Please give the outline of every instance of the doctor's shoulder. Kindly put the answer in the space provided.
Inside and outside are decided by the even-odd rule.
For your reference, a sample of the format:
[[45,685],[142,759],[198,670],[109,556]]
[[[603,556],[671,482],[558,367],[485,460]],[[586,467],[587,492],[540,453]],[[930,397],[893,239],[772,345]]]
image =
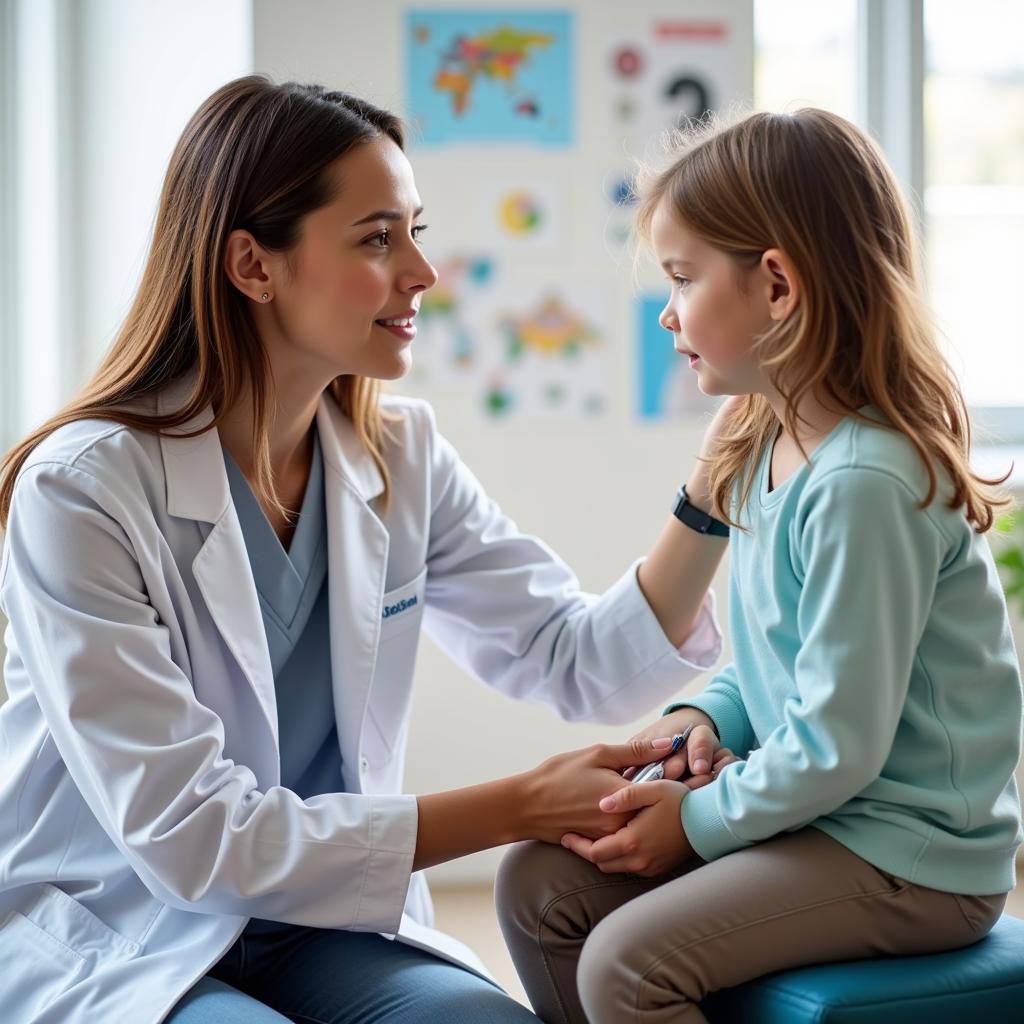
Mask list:
[[77,481],[90,494],[98,490],[109,495],[124,509],[136,508],[141,504],[153,505],[164,491],[164,478],[159,436],[113,420],[97,418],[86,418],[62,425],[42,440],[28,456],[19,471],[14,490],[13,515],[24,505],[23,485],[27,478],[44,479],[48,477],[59,479],[63,487],[75,487]]
[[385,392],[379,396],[379,406],[387,431],[397,445],[417,444],[427,440],[437,429],[435,412],[430,403],[423,399]]
[[387,393],[383,393],[378,401],[385,431],[385,441],[382,452],[392,471],[403,465],[407,468],[423,467],[428,460],[436,442],[438,430],[434,409],[426,400]]
[[444,434],[433,407],[424,400],[385,393],[380,396],[380,408],[387,435],[382,454],[390,472],[396,493],[426,486],[433,502],[452,497],[453,490],[465,496],[479,491],[479,485],[471,471],[462,461],[455,447]]

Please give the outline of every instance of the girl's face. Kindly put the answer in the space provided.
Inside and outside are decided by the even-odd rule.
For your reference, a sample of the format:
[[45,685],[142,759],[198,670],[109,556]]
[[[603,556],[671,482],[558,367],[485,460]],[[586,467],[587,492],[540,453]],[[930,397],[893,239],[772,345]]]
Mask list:
[[270,255],[272,301],[256,305],[262,334],[277,375],[315,376],[328,380],[343,373],[390,380],[405,375],[411,364],[410,348],[416,333],[415,319],[423,292],[434,285],[438,276],[419,247],[422,207],[409,162],[399,147],[389,138],[379,138],[358,146],[335,163],[337,198],[304,218],[299,244],[287,254]]
[[706,243],[685,227],[664,200],[656,207],[651,223],[651,235],[655,256],[672,282],[670,297],[659,318],[661,325],[673,334],[675,350],[689,359],[691,368],[697,373],[699,388],[707,395],[728,395],[764,392],[766,383],[753,352],[754,341],[771,323],[768,301],[763,289],[758,287],[760,271],[743,271],[730,256]]

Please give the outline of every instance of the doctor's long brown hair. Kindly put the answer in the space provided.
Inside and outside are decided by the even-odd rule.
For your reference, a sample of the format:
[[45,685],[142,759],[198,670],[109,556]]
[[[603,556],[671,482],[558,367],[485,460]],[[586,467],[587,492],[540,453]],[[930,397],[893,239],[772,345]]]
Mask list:
[[[945,472],[952,485],[949,507],[961,508],[979,533],[991,528],[995,509],[1008,503],[992,489],[1004,481],[981,478],[969,466],[970,423],[963,395],[936,340],[922,286],[909,214],[894,176],[877,146],[853,124],[825,110],[806,108],[791,114],[753,113],[730,125],[710,120],[676,138],[668,170],[642,172],[637,187],[641,200],[637,222],[638,235],[649,239],[652,215],[661,202],[699,238],[732,257],[739,272],[757,265],[765,249],[780,248],[794,262],[800,285],[800,302],[792,315],[768,329],[756,342],[759,361],[786,402],[786,430],[795,435],[797,406],[804,395],[819,394],[835,411],[860,419],[859,407],[874,404],[890,426],[908,438],[928,471],[929,489],[921,507],[933,501],[939,486],[936,466]],[[710,482],[715,512],[724,518],[740,513],[751,492],[756,458],[773,439],[779,423],[765,396],[747,395],[711,458]]]
[[[161,193],[152,242],[138,291],[123,325],[95,373],[77,397],[8,453],[0,469],[0,528],[6,528],[17,474],[30,452],[55,429],[82,418],[108,419],[155,434],[181,425],[210,405],[216,410],[214,422],[246,392],[253,396],[256,489],[263,499],[279,508],[271,475],[267,429],[273,401],[265,355],[247,309],[248,300],[229,282],[222,265],[229,232],[245,228],[266,248],[285,253],[298,242],[302,217],[333,200],[328,170],[333,161],[360,144],[385,135],[404,148],[403,126],[397,117],[348,94],[299,83],[274,84],[263,76],[248,76],[228,83],[208,98],[189,121],[173,152]],[[385,427],[378,405],[379,381],[344,375],[331,382],[331,391],[384,476],[386,503],[390,481],[381,453]],[[164,417],[141,414],[134,404],[192,371],[196,375],[193,391],[181,409]]]

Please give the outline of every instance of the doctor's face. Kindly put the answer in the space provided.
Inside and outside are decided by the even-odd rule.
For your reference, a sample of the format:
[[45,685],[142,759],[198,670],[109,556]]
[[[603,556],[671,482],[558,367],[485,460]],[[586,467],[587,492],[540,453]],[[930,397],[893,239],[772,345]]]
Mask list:
[[400,378],[411,367],[410,347],[416,333],[415,319],[423,292],[436,282],[437,274],[419,247],[422,207],[409,162],[400,148],[389,138],[379,138],[358,146],[337,161],[332,171],[336,178],[336,199],[304,217],[299,243],[288,253],[280,255],[274,278],[273,301],[259,311],[274,318],[262,333],[276,370],[322,373],[326,381],[343,373],[382,379]]

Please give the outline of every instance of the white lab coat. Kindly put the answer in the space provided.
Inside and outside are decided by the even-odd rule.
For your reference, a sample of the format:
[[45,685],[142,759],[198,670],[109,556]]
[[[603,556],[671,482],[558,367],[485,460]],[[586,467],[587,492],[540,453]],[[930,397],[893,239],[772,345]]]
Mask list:
[[[333,400],[325,395],[316,415],[325,466],[334,698],[346,791],[303,800],[281,786],[274,682],[256,593],[215,430],[191,439],[158,437],[96,419],[63,426],[33,452],[18,478],[0,573],[0,604],[9,619],[5,676],[10,699],[0,710],[0,1018],[7,1024],[156,1023],[231,946],[251,916],[305,925],[391,934],[482,970],[470,950],[434,929],[425,879],[411,872],[417,824],[416,798],[401,792],[414,660],[421,624],[457,660],[504,694],[549,705],[565,718],[621,723],[664,701],[718,658],[720,642],[711,595],[682,650],[670,646],[638,588],[634,567],[601,598],[581,594],[572,572],[540,541],[516,531],[437,431],[428,405],[386,398],[387,410],[401,414],[386,454],[394,488],[390,512],[375,509],[382,478]],[[157,395],[150,407],[165,413],[179,407],[186,381]],[[206,411],[182,431],[210,422]]]

